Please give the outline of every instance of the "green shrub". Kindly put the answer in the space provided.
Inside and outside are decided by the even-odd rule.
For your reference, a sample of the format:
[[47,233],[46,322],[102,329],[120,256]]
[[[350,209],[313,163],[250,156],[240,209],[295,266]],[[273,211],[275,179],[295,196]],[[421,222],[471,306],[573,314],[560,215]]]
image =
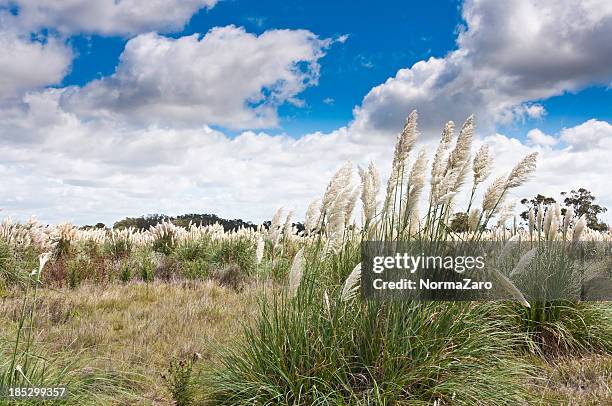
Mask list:
[[230,405],[273,404],[293,405],[404,404],[504,405],[525,403],[530,397],[525,385],[530,369],[515,356],[522,335],[518,334],[509,319],[497,317],[510,311],[505,303],[389,302],[365,301],[356,299],[346,302],[340,299],[338,276],[346,277],[356,262],[355,253],[348,249],[330,260],[321,261],[317,252],[307,263],[302,283],[295,298],[282,297],[264,298],[260,304],[260,315],[253,325],[245,327],[245,338],[224,354],[221,366],[205,377],[209,403]]

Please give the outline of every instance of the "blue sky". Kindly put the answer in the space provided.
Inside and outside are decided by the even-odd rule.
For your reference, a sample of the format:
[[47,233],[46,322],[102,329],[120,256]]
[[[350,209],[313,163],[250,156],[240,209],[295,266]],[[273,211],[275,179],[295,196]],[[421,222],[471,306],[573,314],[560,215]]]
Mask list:
[[[214,27],[232,24],[245,27],[248,32],[260,34],[269,29],[307,29],[324,38],[337,38],[343,35],[350,36],[345,43],[331,47],[321,61],[321,72],[318,85],[307,89],[299,95],[305,102],[304,106],[297,107],[286,103],[279,110],[281,118],[280,127],[267,129],[270,134],[286,133],[295,138],[316,131],[329,132],[348,123],[353,118],[353,108],[358,105],[371,88],[385,81],[399,70],[431,56],[440,57],[457,48],[456,40],[458,30],[466,24],[461,15],[461,1],[385,1],[384,6],[374,10],[370,1],[282,1],[265,1],[230,0],[221,2],[212,9],[202,9],[194,14],[182,30],[164,34],[176,38],[197,33],[204,34]],[[522,139],[529,129],[536,126],[548,133],[558,133],[562,128],[574,126],[590,118],[612,121],[612,94],[607,86],[591,86],[586,89],[536,101],[542,103],[546,110],[545,118],[520,120],[497,128],[502,132]],[[83,86],[92,80],[113,74],[128,38],[120,36],[81,35],[70,37],[70,42],[76,54],[69,73],[63,79],[60,86],[78,85]]]
[[206,212],[260,221],[280,206],[295,210],[299,218],[309,202],[324,190],[328,178],[346,160],[362,166],[372,160],[386,177],[396,135],[409,111],[419,111],[420,145],[431,155],[445,121],[452,120],[459,126],[470,114],[476,115],[476,147],[485,142],[494,152],[496,176],[508,171],[523,154],[539,152],[537,179],[513,193],[516,200],[539,193],[558,197],[560,192],[585,186],[594,192],[599,202],[612,208],[612,190],[607,185],[612,169],[612,91],[612,2],[570,0],[366,1],[126,0],[51,2],[40,0],[0,0],[0,177],[0,207],[5,215],[23,219],[34,213],[45,221],[104,222],[150,213]]

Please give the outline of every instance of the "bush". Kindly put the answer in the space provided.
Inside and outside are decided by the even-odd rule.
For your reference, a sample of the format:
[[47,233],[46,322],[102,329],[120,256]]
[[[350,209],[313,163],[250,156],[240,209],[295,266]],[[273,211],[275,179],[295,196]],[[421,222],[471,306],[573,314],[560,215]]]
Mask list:
[[417,404],[496,405],[523,404],[530,398],[525,385],[530,369],[517,358],[515,352],[522,337],[513,327],[510,319],[497,317],[510,311],[504,303],[381,302],[355,300],[341,301],[339,284],[325,283],[341,274],[345,277],[355,264],[353,252],[345,251],[330,261],[321,261],[317,258],[307,264],[304,278],[295,298],[285,296],[263,299],[260,304],[260,315],[254,324],[245,328],[245,337],[235,348],[225,353],[221,366],[206,377],[210,404],[240,405],[257,404],[325,405],[352,404]]

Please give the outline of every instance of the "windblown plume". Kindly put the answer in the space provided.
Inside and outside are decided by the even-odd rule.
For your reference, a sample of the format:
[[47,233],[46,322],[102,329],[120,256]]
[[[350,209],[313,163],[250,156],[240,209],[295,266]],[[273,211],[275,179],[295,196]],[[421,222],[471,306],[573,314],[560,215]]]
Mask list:
[[336,252],[341,248],[344,241],[344,235],[346,223],[346,218],[345,216],[347,203],[351,196],[351,190],[348,188],[343,189],[333,203],[329,211],[329,218],[326,224],[326,231],[328,239],[327,249],[326,252]]
[[573,219],[574,215],[574,211],[573,207],[566,208],[566,212],[563,221],[563,236],[565,237]]
[[420,150],[416,160],[411,169],[408,179],[408,186],[406,194],[404,195],[405,201],[404,203],[405,211],[408,215],[415,209],[423,189],[425,182],[425,173],[427,165],[426,150],[424,148]]
[[523,273],[527,268],[534,258],[537,252],[537,248],[533,248],[524,254],[519,260],[516,266],[512,270],[509,275],[511,278]]
[[283,228],[283,234],[286,238],[287,237],[292,234],[292,223],[293,211],[291,211],[287,214],[286,219]]
[[342,290],[341,299],[343,301],[348,301],[354,298],[359,290],[361,278],[362,267],[360,262],[352,271],[347,278],[345,282]]
[[431,201],[435,200],[437,186],[442,180],[444,176],[446,154],[454,133],[454,123],[451,121],[447,122],[443,131],[442,136],[435,153],[432,165],[431,176]]
[[538,153],[534,152],[526,156],[513,168],[508,177],[505,187],[509,189],[514,188],[520,186],[528,180],[535,171],[536,167]]
[[391,174],[388,181],[384,208],[385,213],[389,214],[395,201],[396,195],[396,189],[400,180],[400,176],[403,176],[403,174],[408,156],[416,141],[417,135],[417,113],[415,109],[409,115],[403,130],[399,135],[396,143],[392,165]]
[[585,214],[582,214],[576,224],[574,228],[572,237],[572,241],[576,242],[580,240],[581,235],[585,229],[587,225],[587,221],[586,216]]
[[328,185],[323,197],[322,202],[321,213],[326,216],[328,216],[328,211],[330,210],[331,206],[341,192],[350,182],[352,171],[352,163],[349,161],[344,164],[333,176]]
[[542,203],[541,202],[538,206],[538,208],[536,220],[537,222],[536,227],[538,231],[542,231],[543,221],[544,212],[544,208]]
[[557,201],[554,205],[554,213],[556,217],[557,223],[558,224],[560,224],[562,215],[560,204]]
[[256,249],[256,262],[259,266],[263,258],[264,254],[265,243],[264,239],[260,236],[258,239]]
[[461,168],[470,160],[470,153],[474,129],[474,118],[472,114],[464,123],[457,139],[456,144],[448,159],[446,170],[447,173],[453,170]]
[[553,213],[550,229],[549,228],[548,240],[553,241],[555,240],[558,232],[559,224],[559,219],[556,215],[556,213]]
[[297,253],[294,258],[292,264],[289,274],[288,281],[288,295],[292,298],[296,295],[302,279],[305,259],[304,258],[304,248],[301,248]]
[[549,206],[548,206],[545,213],[544,218],[544,223],[543,228],[545,237],[548,239],[553,221],[554,214],[553,213],[553,208]]
[[484,212],[491,212],[498,207],[502,200],[505,194],[505,190],[506,178],[502,176],[495,179],[491,185],[489,186],[484,195],[482,207]]
[[498,257],[498,260],[502,260],[506,258],[511,251],[516,245],[517,240],[519,242],[521,237],[520,234],[515,234],[506,242],[500,253]]
[[513,298],[521,302],[525,307],[530,308],[530,304],[525,298],[521,291],[505,276],[497,270],[492,267],[490,273],[498,281],[497,285],[502,287],[505,291],[512,295]]
[[473,177],[474,185],[477,185],[483,182],[490,175],[492,168],[492,158],[490,154],[489,148],[487,144],[483,144],[476,154],[474,159],[472,168],[473,170]]
[[367,170],[359,168],[359,173],[361,180],[361,198],[363,206],[364,222],[364,226],[367,227],[376,215],[377,203],[377,196],[379,192],[380,184],[378,173],[374,165],[371,161]]
[[283,208],[281,207],[282,208],[278,208],[273,217],[271,221],[270,227],[268,231],[268,237],[271,241],[275,242],[277,239],[278,235],[280,232],[279,228],[280,228],[282,213],[283,215]]
[[346,202],[344,211],[345,211],[344,215],[345,219],[345,228],[350,221],[353,212],[357,201],[359,197],[360,193],[359,187],[354,187],[352,191],[348,195]]
[[315,232],[318,230],[321,212],[321,202],[319,199],[315,199],[309,204],[306,214],[305,221],[304,226],[305,224],[305,229],[307,233]]

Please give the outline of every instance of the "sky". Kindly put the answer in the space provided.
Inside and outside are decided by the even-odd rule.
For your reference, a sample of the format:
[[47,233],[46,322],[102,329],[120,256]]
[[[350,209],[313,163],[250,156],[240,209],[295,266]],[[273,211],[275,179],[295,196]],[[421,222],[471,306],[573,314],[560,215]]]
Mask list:
[[612,191],[610,184],[612,143],[612,3],[605,0],[530,0],[402,1],[367,1],[130,0],[69,0],[58,2],[35,0],[0,0],[0,215],[22,220],[36,214],[42,222],[111,223],[124,217],[155,213],[211,213],[258,222],[267,219],[280,205],[302,217],[309,202],[322,194],[331,174],[348,159],[358,166],[374,161],[384,175],[388,174],[395,137],[411,109],[419,112],[420,145],[431,155],[445,122],[452,119],[458,126],[471,114],[476,115],[477,144],[488,143],[493,150],[496,174],[507,172],[524,154],[538,150],[540,157],[536,177],[509,197],[515,200],[541,193],[558,198],[560,192],[585,187],[593,192],[599,203],[612,209]]

